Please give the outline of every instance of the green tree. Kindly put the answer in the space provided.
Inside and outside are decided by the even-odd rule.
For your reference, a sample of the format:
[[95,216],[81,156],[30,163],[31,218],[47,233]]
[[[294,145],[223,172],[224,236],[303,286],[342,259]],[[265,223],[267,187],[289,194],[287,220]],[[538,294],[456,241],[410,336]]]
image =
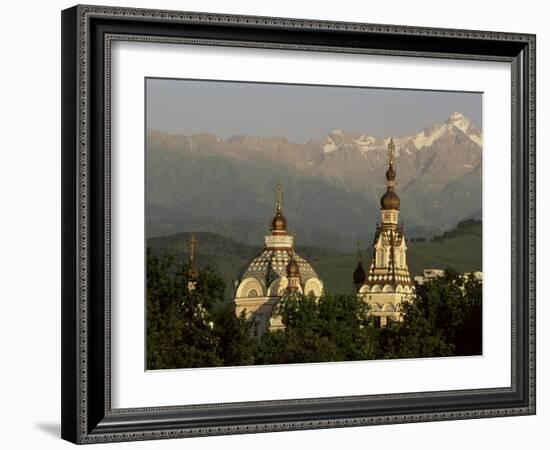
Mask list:
[[334,342],[339,349],[341,360],[364,360],[371,359],[375,356],[377,332],[375,328],[374,318],[369,315],[368,305],[354,294],[335,293],[337,294],[323,295],[318,303],[319,309],[319,314],[323,328],[322,333]]
[[376,341],[376,332],[373,322],[368,316],[367,305],[352,294],[325,294],[319,298],[294,293],[283,296],[277,308],[285,329],[266,333],[262,339],[258,349],[257,362],[261,364],[340,361],[370,359],[375,355]]
[[166,255],[160,257],[154,256],[148,249],[147,258],[147,368],[152,369],[159,369],[220,366],[249,364],[253,361],[250,355],[254,353],[254,342],[250,337],[249,326],[243,317],[235,317],[232,306],[224,301],[225,284],[215,269],[208,266],[200,270],[194,289],[189,289],[189,265],[177,263],[173,257]]
[[147,258],[147,368],[154,369],[224,366],[365,360],[374,359],[432,357],[481,354],[481,332],[482,294],[481,283],[472,277],[465,277],[449,269],[445,270],[445,275],[417,287],[415,300],[403,304],[403,321],[390,321],[384,329],[376,327],[367,305],[354,294],[324,294],[319,298],[293,293],[285,295],[278,304],[275,313],[281,317],[285,329],[266,333],[258,344],[252,336],[250,321],[243,315],[235,316],[233,303],[224,299],[225,283],[214,268],[206,267],[201,269],[194,289],[188,290],[188,266],[167,255],[156,257],[148,249]]
[[252,336],[251,327],[251,322],[246,319],[244,312],[238,317],[235,314],[234,304],[229,302],[214,311],[214,324],[213,331],[218,343],[218,353],[225,366],[232,366],[251,365],[255,363],[256,341]]
[[380,330],[378,342],[378,358],[404,358],[473,355],[481,354],[481,337],[482,287],[480,282],[472,277],[465,277],[450,269],[446,269],[444,275],[417,287],[415,300],[403,304],[403,313],[404,317],[402,322],[392,322],[386,327]]

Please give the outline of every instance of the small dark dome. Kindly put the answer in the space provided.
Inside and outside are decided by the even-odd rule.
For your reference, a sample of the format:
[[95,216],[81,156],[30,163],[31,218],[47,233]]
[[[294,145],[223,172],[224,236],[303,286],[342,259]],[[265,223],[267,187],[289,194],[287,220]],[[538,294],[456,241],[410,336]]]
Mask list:
[[400,206],[400,200],[398,196],[393,189],[388,188],[384,195],[380,199],[381,209],[386,210],[399,210]]
[[286,231],[287,227],[287,221],[280,210],[278,210],[271,223],[271,230],[274,231]]
[[288,277],[299,277],[300,275],[298,263],[296,261],[293,256],[292,256],[287,266],[287,273]]
[[354,283],[357,284],[363,284],[366,279],[366,273],[364,269],[361,261],[359,261],[357,266],[353,274]]

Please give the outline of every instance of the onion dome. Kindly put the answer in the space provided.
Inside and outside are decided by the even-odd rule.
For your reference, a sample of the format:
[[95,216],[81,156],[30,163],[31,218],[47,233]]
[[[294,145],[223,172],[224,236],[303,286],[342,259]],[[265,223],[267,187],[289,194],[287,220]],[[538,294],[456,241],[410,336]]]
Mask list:
[[300,269],[298,264],[294,257],[294,255],[292,255],[290,260],[287,266],[287,275],[289,278],[293,278],[300,277]]
[[388,146],[388,151],[389,165],[387,171],[386,170],[387,190],[381,198],[380,202],[382,210],[399,210],[400,206],[400,200],[398,196],[395,191],[395,185],[396,171],[394,165],[395,145],[394,147],[393,139],[390,139]]
[[283,194],[282,184],[278,184],[276,194],[276,212],[271,222],[271,235],[265,236],[265,245],[263,251],[251,260],[240,273],[236,281],[236,296],[240,291],[240,283],[252,283],[259,289],[253,297],[272,296],[281,296],[284,290],[293,291],[301,291],[307,287],[309,291],[316,292],[323,289],[323,284],[310,263],[294,251],[294,247],[296,238],[294,233],[287,234],[287,221],[282,212]]
[[353,271],[353,276],[354,284],[361,285],[365,282],[367,276],[361,261],[358,261],[358,264],[354,272]]
[[384,195],[382,196],[380,201],[381,209],[386,210],[399,210],[400,206],[400,200],[398,196],[395,192],[393,188],[388,188]]
[[306,283],[311,278],[319,278],[311,264],[305,259],[295,252],[285,249],[272,249],[266,248],[261,253],[251,260],[238,276],[240,281],[250,277],[255,278],[263,285],[267,287],[276,279],[288,275],[288,267],[291,260],[298,266],[298,275],[302,283]]
[[287,221],[282,212],[279,208],[277,211],[271,222],[271,231],[280,232],[286,232],[287,226]]

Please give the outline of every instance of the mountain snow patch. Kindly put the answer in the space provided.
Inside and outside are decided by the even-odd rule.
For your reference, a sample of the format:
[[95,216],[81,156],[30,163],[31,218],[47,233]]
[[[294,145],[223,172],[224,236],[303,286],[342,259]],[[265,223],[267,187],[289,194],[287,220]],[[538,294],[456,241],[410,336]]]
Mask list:
[[361,135],[359,138],[354,141],[355,144],[359,149],[362,153],[377,149],[376,142],[376,138],[366,135]]
[[423,147],[427,147],[433,144],[437,140],[443,136],[447,130],[446,126],[441,126],[431,133],[427,135],[425,131],[417,134],[412,140],[417,149],[421,149]]
[[324,145],[323,148],[324,153],[329,154],[327,153],[331,153],[337,149],[339,147],[331,140],[333,139],[329,139],[327,144]]

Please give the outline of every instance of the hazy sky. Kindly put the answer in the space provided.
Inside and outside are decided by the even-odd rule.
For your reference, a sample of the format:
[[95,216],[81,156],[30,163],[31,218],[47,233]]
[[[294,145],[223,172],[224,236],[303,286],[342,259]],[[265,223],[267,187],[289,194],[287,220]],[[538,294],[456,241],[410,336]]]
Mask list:
[[415,133],[432,124],[444,122],[453,111],[461,112],[468,117],[481,129],[482,93],[321,86],[164,79],[150,79],[146,79],[147,128],[180,134],[193,134],[207,131],[225,139],[234,135],[281,136],[297,143],[304,143],[311,139],[320,139],[335,128],[350,132],[370,134],[377,137],[400,136]]

